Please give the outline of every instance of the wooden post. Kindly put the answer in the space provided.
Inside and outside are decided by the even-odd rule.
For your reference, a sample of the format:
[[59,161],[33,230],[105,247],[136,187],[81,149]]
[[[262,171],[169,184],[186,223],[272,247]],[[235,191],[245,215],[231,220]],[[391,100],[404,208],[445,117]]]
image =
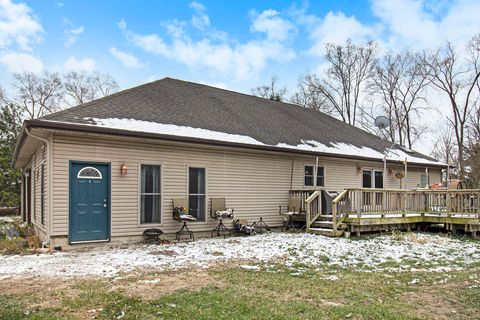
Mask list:
[[337,202],[334,202],[332,205],[332,220],[333,232],[336,233],[337,229],[336,220],[337,222],[337,214],[338,210],[337,206]]
[[311,224],[310,217],[311,212],[310,207],[310,205],[307,201],[306,204],[306,229],[310,228]]
[[446,191],[446,212],[448,217],[450,217],[451,211],[451,200],[450,191],[448,188]]

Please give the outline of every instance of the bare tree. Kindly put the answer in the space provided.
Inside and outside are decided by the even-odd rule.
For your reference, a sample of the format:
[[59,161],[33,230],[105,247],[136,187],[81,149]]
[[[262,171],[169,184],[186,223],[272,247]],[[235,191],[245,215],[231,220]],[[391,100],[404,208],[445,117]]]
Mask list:
[[79,72],[75,71],[71,71],[64,76],[65,101],[71,105],[78,105],[108,95],[117,91],[119,87],[117,83],[110,75],[97,72],[89,73],[83,71]]
[[479,94],[480,62],[480,34],[471,39],[468,44],[464,59],[460,59],[453,46],[449,43],[444,47],[431,54],[425,55],[423,61],[425,65],[429,67],[429,75],[434,86],[448,97],[453,116],[450,120],[453,126],[458,149],[457,162],[458,160],[459,177],[463,178],[465,174],[464,161],[465,163],[465,137],[467,121],[470,113],[478,104]]
[[269,84],[258,86],[255,88],[251,89],[252,95],[272,100],[277,101],[279,102],[284,101],[287,90],[286,87],[277,88],[279,87],[277,85],[278,81],[278,77],[274,76],[272,76]]
[[450,122],[447,121],[446,123],[441,125],[437,132],[437,138],[434,142],[434,148],[431,154],[433,157],[445,163],[455,165],[453,166],[457,167],[457,159],[456,155],[457,151],[456,139],[454,137],[454,131],[453,127]]
[[398,54],[388,53],[381,58],[376,65],[372,86],[372,91],[380,97],[382,111],[390,119],[391,125],[388,129],[388,133],[390,140],[405,146],[412,148],[414,143],[425,131],[426,127],[415,122],[414,119],[418,117],[426,108],[425,97],[425,90],[429,83],[427,73],[419,55],[413,54],[407,50]]
[[306,79],[312,75],[301,76],[297,85],[297,90],[290,99],[291,103],[297,104],[303,107],[312,109],[323,112],[329,114],[333,113],[328,109],[329,105],[328,106],[327,98],[312,87]]
[[339,116],[343,121],[353,125],[356,124],[358,115],[361,108],[362,95],[368,81],[373,76],[374,70],[374,64],[376,57],[376,44],[372,42],[361,45],[353,44],[349,39],[344,45],[327,44],[326,48],[325,59],[329,65],[327,70],[325,76],[319,77],[315,75],[307,75],[304,79],[305,83],[314,91],[324,98],[328,105],[326,109]]
[[37,75],[31,72],[13,73],[13,87],[16,89],[17,93],[12,99],[6,99],[8,103],[14,105],[23,117],[29,119],[34,119],[56,111],[60,108],[60,103],[63,93],[62,83],[58,74],[46,72],[41,75]]

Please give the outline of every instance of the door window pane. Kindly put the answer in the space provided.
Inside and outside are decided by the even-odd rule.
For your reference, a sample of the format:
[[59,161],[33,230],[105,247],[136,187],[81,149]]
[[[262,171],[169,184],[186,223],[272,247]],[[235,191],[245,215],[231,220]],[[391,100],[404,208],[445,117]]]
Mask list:
[[141,165],[141,185],[140,208],[140,220],[141,224],[145,224],[160,223],[161,219],[161,173],[160,166],[156,165]]
[[205,174],[205,168],[189,168],[189,184],[188,188],[189,192],[189,214],[193,215],[200,221],[205,221],[205,197],[206,199],[205,191],[206,187]]
[[375,178],[375,188],[382,188],[384,187],[383,182],[383,171],[376,171],[374,172]]
[[368,170],[364,170],[363,173],[363,188],[372,188],[372,171]]

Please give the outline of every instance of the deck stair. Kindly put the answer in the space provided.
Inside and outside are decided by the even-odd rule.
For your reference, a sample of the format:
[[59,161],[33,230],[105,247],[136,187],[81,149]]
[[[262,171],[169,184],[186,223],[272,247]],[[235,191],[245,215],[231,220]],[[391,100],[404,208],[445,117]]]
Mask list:
[[342,223],[337,226],[337,230],[334,230],[333,225],[333,215],[320,215],[316,220],[312,222],[310,227],[306,231],[310,233],[333,237],[338,237],[342,236],[344,232],[348,225]]
[[318,234],[326,236],[338,237],[343,235],[346,225],[337,222],[340,222],[335,220],[333,214],[328,215],[322,214],[322,195],[321,191],[316,191],[311,194],[305,199],[305,209],[306,231],[309,233]]

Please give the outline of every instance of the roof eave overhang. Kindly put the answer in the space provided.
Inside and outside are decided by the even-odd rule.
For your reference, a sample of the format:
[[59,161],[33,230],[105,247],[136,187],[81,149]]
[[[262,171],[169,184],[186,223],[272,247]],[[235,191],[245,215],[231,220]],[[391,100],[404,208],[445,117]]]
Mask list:
[[[383,162],[383,159],[350,155],[345,155],[311,151],[282,148],[273,146],[238,143],[207,139],[190,137],[186,137],[145,132],[94,126],[71,123],[41,120],[35,119],[26,121],[15,150],[15,154],[12,163],[15,163],[18,153],[25,138],[25,127],[33,128],[54,129],[60,129],[66,131],[70,131],[90,133],[96,133],[121,136],[127,136],[139,138],[145,138],[166,140],[173,141],[212,145],[219,146],[268,151],[309,155],[322,156],[347,159],[360,160],[379,162]],[[446,165],[438,164],[408,162],[412,165],[427,167],[446,168]],[[388,163],[397,164],[403,164],[403,161],[387,160]]]

